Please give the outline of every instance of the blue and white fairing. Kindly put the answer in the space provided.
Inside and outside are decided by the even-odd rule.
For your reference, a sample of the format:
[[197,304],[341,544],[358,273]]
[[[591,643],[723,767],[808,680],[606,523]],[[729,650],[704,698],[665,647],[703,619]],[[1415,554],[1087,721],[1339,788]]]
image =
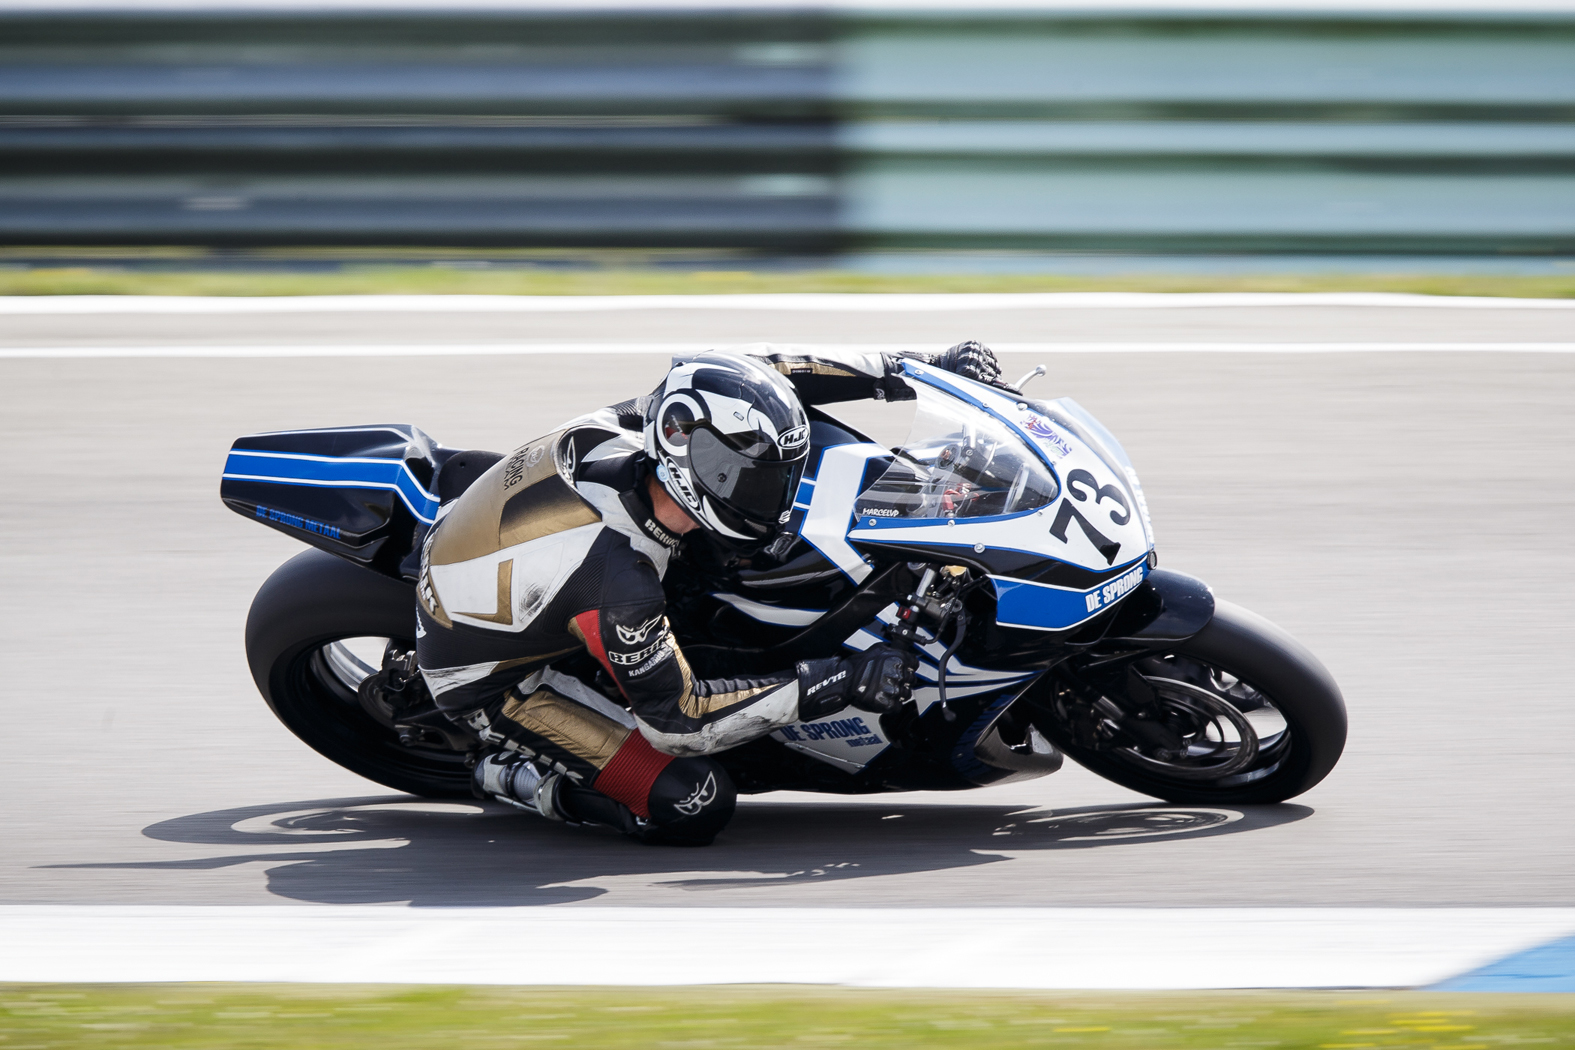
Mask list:
[[[879,546],[990,567],[1000,625],[1046,631],[1069,631],[1123,599],[1145,579],[1153,542],[1146,504],[1132,464],[1115,438],[1072,399],[1037,402],[908,361],[904,372],[919,401],[913,431],[895,458],[882,447],[858,442],[824,449],[814,476],[803,482],[797,509],[804,512],[799,534],[857,583],[873,570],[858,547]],[[824,719],[786,728],[772,735],[788,746],[850,771],[864,767],[888,746],[878,720],[852,709]],[[960,739],[952,761],[966,775],[977,761],[972,744],[1036,673],[970,666],[954,655],[947,669],[948,697],[974,697],[986,705],[975,726]],[[921,713],[937,700],[942,644],[922,646],[915,699]],[[880,642],[897,609],[892,605],[844,643],[860,651]],[[815,611],[774,609],[756,618],[783,624],[791,613],[815,619]]]
[[989,564],[998,602],[997,621],[1004,626],[1053,631],[1072,629],[1130,593],[1144,578],[1153,541],[1146,504],[1135,472],[1117,440],[1072,399],[1039,402],[908,361],[904,370],[920,402],[912,434],[887,471],[855,499],[849,542],[957,554],[960,561]]

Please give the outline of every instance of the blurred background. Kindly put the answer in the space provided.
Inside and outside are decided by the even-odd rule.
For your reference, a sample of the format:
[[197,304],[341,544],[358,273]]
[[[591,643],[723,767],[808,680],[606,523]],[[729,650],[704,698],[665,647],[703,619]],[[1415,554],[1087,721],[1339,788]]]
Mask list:
[[14,268],[67,258],[120,265],[332,265],[372,259],[447,259],[450,265],[576,265],[587,260],[700,269],[744,257],[752,268],[825,266],[878,271],[1388,271],[1575,275],[1575,2],[1182,2],[1018,0],[1008,4],[492,3],[31,3],[0,4],[0,251]]
[[[13,739],[0,778],[0,904],[590,904],[642,907],[1561,908],[1575,906],[1570,638],[1575,636],[1575,325],[1575,0],[779,0],[459,0],[0,0],[0,443],[7,449],[0,506],[0,697]],[[972,794],[751,799],[712,850],[654,852],[485,806],[396,798],[307,750],[261,703],[243,655],[247,609],[259,585],[300,544],[235,516],[214,497],[237,433],[409,421],[451,447],[503,449],[658,383],[669,352],[759,342],[937,350],[968,337],[995,345],[1011,378],[1048,363],[1034,396],[1074,396],[1121,437],[1143,476],[1163,560],[1286,628],[1328,664],[1351,709],[1351,740],[1337,773],[1289,806],[1198,811],[1165,806],[1079,770]],[[316,292],[919,291],[1265,287],[1410,290],[1499,295],[1489,300],[1121,297],[542,300],[264,298]],[[846,415],[884,440],[904,434],[903,406],[869,403]],[[1544,1039],[1483,1030],[1416,1044],[1461,1050]],[[44,292],[224,293],[221,299],[46,298]],[[1288,952],[1266,919],[1242,922]]]

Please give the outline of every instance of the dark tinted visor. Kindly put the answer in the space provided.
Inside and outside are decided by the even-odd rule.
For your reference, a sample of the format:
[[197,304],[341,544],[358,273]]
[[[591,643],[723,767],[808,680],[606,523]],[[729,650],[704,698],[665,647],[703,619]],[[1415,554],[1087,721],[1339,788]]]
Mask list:
[[802,460],[766,462],[749,457],[729,446],[711,430],[701,427],[691,432],[689,451],[690,461],[695,477],[702,488],[747,518],[774,525],[781,513],[788,505]]

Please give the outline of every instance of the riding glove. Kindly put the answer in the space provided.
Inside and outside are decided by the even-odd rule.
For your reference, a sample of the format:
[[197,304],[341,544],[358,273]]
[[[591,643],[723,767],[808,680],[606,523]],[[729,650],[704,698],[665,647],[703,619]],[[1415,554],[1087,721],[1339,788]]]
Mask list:
[[799,716],[801,721],[809,721],[830,715],[850,705],[866,711],[881,713],[890,711],[911,698],[913,677],[919,662],[916,654],[884,645],[878,645],[846,659],[834,658],[799,662],[796,667],[799,679]]
[[952,372],[963,377],[996,386],[1004,386],[999,362],[991,349],[976,340],[970,340],[958,344],[935,356],[933,363],[938,367]]
[[970,340],[956,345],[938,354],[906,352],[899,355],[885,355],[886,375],[876,383],[875,397],[890,401],[910,400],[915,396],[901,376],[903,359],[917,360],[960,376],[1006,389],[1010,389],[1003,380],[998,360],[992,350],[978,341]]

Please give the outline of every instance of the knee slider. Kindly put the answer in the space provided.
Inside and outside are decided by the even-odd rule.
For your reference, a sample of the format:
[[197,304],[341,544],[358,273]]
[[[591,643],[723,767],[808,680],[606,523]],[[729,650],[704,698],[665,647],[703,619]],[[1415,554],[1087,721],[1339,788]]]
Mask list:
[[653,782],[648,797],[649,816],[656,827],[650,841],[702,845],[710,843],[729,821],[736,806],[737,792],[729,776],[720,764],[709,758],[674,758]]

